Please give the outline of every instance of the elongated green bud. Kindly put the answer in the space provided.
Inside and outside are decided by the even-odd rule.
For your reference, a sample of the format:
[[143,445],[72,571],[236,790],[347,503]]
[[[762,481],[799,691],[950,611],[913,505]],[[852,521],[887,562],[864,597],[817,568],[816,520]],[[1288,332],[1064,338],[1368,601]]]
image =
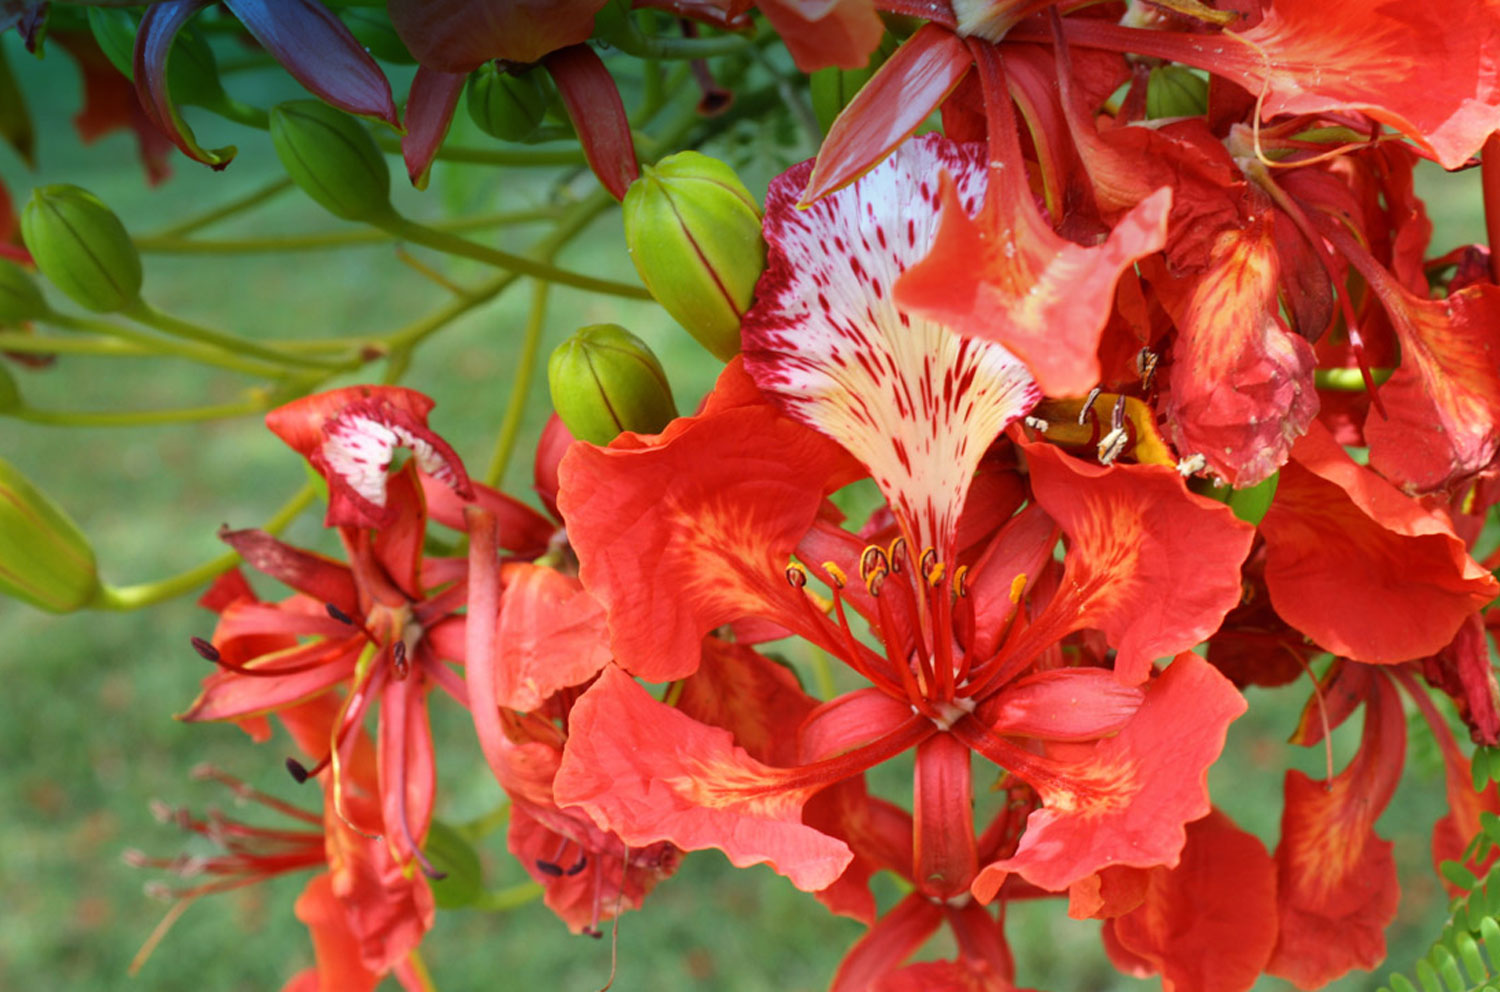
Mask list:
[[49,311],[42,293],[31,275],[15,263],[4,259],[0,259],[0,326],[9,326],[39,319]]
[[548,362],[548,378],[554,408],[574,437],[600,445],[607,444],[621,432],[658,433],[678,415],[665,372],[653,352],[642,340],[616,324],[600,324],[584,327],[555,349]]
[[60,508],[27,481],[12,465],[0,458],[0,593],[14,597],[53,613],[69,613],[90,604],[100,589],[94,555],[86,538]]
[[638,273],[655,299],[690,333],[720,360],[727,361],[740,351],[739,321],[751,302],[755,285],[765,264],[765,246],[761,233],[761,215],[754,199],[728,165],[695,151],[682,151],[664,159],[654,167],[643,167],[641,176],[630,187],[623,204],[626,243]]
[[466,94],[466,107],[471,118],[482,131],[500,140],[524,142],[538,131],[547,117],[548,95],[540,72],[532,71],[517,75],[501,71],[491,62],[486,62],[469,77]]
[[1207,112],[1208,96],[1208,86],[1207,81],[1186,67],[1178,65],[1163,65],[1152,69],[1148,81],[1146,103],[1146,115],[1150,119],[1199,116]]
[[303,191],[336,217],[357,222],[379,222],[394,215],[389,193],[390,177],[388,165],[370,133],[354,118],[321,102],[307,100],[282,103],[270,111],[270,135],[276,152],[290,178]]
[[41,272],[61,291],[82,307],[99,312],[118,311],[138,299],[142,281],[142,267],[135,247],[119,218],[93,194],[77,186],[63,184],[38,187],[22,213],[21,226],[24,243]]

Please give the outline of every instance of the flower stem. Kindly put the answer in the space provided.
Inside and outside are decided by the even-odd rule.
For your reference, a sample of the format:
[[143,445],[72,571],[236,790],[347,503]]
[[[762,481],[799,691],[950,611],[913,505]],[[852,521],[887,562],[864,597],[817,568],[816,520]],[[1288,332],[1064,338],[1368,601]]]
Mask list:
[[216,419],[226,419],[262,412],[273,404],[268,395],[239,402],[175,409],[134,411],[73,411],[43,410],[25,407],[9,411],[8,415],[27,422],[53,426],[82,427],[134,427],[195,422]]
[[[53,312],[42,318],[45,323],[71,330],[110,336],[135,346],[135,350],[112,352],[116,354],[137,354],[168,355],[210,366],[232,370],[259,377],[284,377],[287,373],[284,362],[278,360],[275,364],[248,358],[207,345],[165,340],[130,327],[90,317],[81,317]],[[100,350],[95,353],[104,354],[111,352]],[[61,349],[67,351],[86,349]],[[88,342],[99,345],[104,342]]]
[[[435,157],[438,160],[465,163],[525,167],[541,167],[586,164],[581,149],[575,145],[571,148],[557,149],[525,149],[505,148],[501,149],[448,147],[440,148]],[[377,135],[377,142],[383,151],[393,154],[401,154],[400,139],[381,135]]]
[[135,239],[138,248],[143,241],[178,238],[254,207],[291,187],[292,183],[289,178],[281,178],[219,206],[208,210],[170,226],[150,236]]
[[515,366],[510,394],[490,462],[485,475],[485,482],[492,487],[498,487],[504,477],[513,453],[534,376],[545,324],[549,283],[538,280],[533,285],[532,303],[525,330],[520,353]]
[[[99,609],[123,611],[143,608],[193,591],[239,563],[241,559],[237,553],[231,551],[174,576],[157,581],[121,587],[103,586],[93,606]],[[277,534],[299,516],[313,500],[318,489],[313,482],[307,482],[267,520],[261,529],[271,535]]]
[[650,295],[643,287],[574,273],[534,259],[493,249],[409,219],[396,215],[389,220],[375,222],[394,235],[442,252],[472,259],[516,273],[603,294],[635,299],[650,300]]
[[170,335],[205,344],[236,354],[251,356],[283,366],[296,366],[332,370],[348,367],[347,362],[291,355],[223,332],[197,325],[157,310],[139,298],[120,312],[125,316]]
[[[135,239],[136,247],[143,252],[161,254],[189,254],[224,255],[313,251],[351,247],[361,247],[396,240],[398,236],[384,229],[361,229],[281,237],[265,237],[201,240],[184,238],[167,232],[154,236]],[[479,230],[549,220],[560,216],[557,208],[543,207],[533,209],[494,213],[429,224],[432,229],[448,232]]]

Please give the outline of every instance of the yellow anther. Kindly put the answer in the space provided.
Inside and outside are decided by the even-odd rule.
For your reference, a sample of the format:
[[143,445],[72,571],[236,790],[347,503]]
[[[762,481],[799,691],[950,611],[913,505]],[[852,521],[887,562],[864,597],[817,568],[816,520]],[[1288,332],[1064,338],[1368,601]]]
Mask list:
[[966,584],[969,565],[961,565],[956,570],[954,574],[953,583],[956,593],[959,597],[963,597],[967,595]]
[[906,543],[904,537],[897,537],[890,544],[887,552],[892,572],[898,573],[902,571],[902,560],[905,554]]
[[872,598],[879,596],[881,588],[889,572],[881,571],[876,571],[867,576],[865,580],[865,585],[868,593]]
[[793,562],[788,564],[785,570],[785,577],[788,582],[793,588],[800,589],[806,586],[808,578],[806,568],[799,563]]
[[824,561],[821,566],[828,574],[831,578],[835,586],[840,589],[844,588],[847,583],[847,576],[837,564],[831,561]]
[[919,561],[919,571],[923,578],[927,579],[933,569],[938,563],[935,548],[928,546],[923,551]]
[[946,572],[946,563],[940,561],[935,563],[926,576],[926,580],[930,586],[934,587],[938,586]]
[[861,577],[867,584],[872,576],[876,574],[885,575],[889,570],[889,563],[884,549],[876,545],[870,545],[865,548],[861,554],[859,564]]
[[1028,578],[1027,574],[1023,572],[1018,574],[1012,581],[1009,593],[1010,602],[1014,604],[1018,604],[1027,584]]

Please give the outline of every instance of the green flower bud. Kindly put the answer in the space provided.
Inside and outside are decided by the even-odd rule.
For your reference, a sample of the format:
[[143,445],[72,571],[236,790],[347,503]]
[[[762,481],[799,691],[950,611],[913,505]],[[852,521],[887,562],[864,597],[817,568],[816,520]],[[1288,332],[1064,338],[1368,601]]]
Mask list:
[[60,508],[28,482],[14,467],[0,458],[0,592],[54,613],[72,612],[89,604],[100,590],[94,555],[86,538]]
[[371,135],[354,118],[321,102],[308,100],[283,103],[273,108],[270,114],[270,134],[275,151],[294,184],[336,217],[351,221],[375,223],[392,217],[389,167]]
[[430,880],[430,886],[435,904],[442,909],[455,909],[473,905],[483,892],[481,863],[473,847],[456,829],[434,818],[430,823],[423,851],[436,869],[444,874],[443,878]]
[[534,71],[516,75],[499,70],[493,62],[486,62],[470,76],[467,87],[466,102],[468,113],[476,125],[488,135],[506,141],[523,142],[533,136],[543,124],[547,113],[548,97],[541,73]]
[[548,378],[554,408],[574,437],[600,445],[607,444],[621,432],[659,433],[677,414],[667,377],[657,358],[643,341],[616,324],[597,324],[580,329],[552,353],[548,365]]
[[826,135],[835,119],[900,44],[891,33],[885,33],[864,68],[849,70],[829,67],[813,72],[810,77],[810,93],[812,105],[819,124]]
[[117,311],[138,300],[142,281],[142,268],[136,248],[118,217],[99,198],[79,187],[67,184],[38,187],[22,213],[21,226],[24,243],[42,273],[60,290],[83,307],[100,312]]
[[665,157],[656,167],[643,167],[641,176],[631,186],[623,202],[626,243],[639,275],[655,299],[708,350],[725,362],[740,351],[740,324],[766,260],[759,210],[752,196],[726,164],[692,150]]
[[1146,103],[1146,116],[1150,119],[1201,116],[1206,113],[1208,101],[1208,82],[1185,66],[1169,64],[1153,68],[1148,79]]
[[49,309],[39,288],[31,275],[15,263],[4,259],[0,259],[0,326],[14,325],[42,318]]

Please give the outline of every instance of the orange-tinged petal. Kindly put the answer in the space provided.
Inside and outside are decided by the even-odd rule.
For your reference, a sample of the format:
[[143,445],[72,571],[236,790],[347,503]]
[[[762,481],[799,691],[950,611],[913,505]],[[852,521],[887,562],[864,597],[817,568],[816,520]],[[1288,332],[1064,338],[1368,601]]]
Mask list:
[[904,272],[927,254],[938,223],[936,175],[945,174],[972,209],[981,197],[983,174],[977,147],[957,145],[934,135],[915,139],[853,186],[800,211],[793,204],[807,175],[805,164],[774,180],[765,207],[768,265],[743,326],[745,369],[791,415],[835,439],[869,469],[914,549],[935,548],[943,561],[952,558],[959,516],[978,464],[992,440],[1040,398],[1022,364],[997,344],[961,339],[940,323],[912,316],[895,304],[890,290]]
[[943,914],[939,906],[920,893],[912,893],[884,914],[850,950],[841,964],[830,987],[830,992],[867,992],[887,974],[894,971],[924,944],[943,922]]
[[818,787],[788,785],[790,773],[758,763],[734,743],[728,731],[708,727],[655,700],[620,669],[610,667],[576,703],[570,717],[570,735],[554,785],[558,805],[582,807],[600,828],[611,831],[635,848],[666,840],[687,851],[717,847],[739,868],[764,862],[803,891],[816,891],[834,882],[854,857],[846,844],[801,824],[802,806]]
[[997,738],[971,721],[960,721],[953,729],[974,748],[1029,781],[1042,797],[1043,806],[1030,815],[1015,855],[984,868],[972,886],[975,896],[986,902],[995,896],[1008,873],[1014,872],[1041,888],[1057,892],[1109,865],[1176,866],[1186,839],[1185,825],[1209,813],[1206,773],[1222,751],[1228,724],[1246,710],[1246,702],[1229,681],[1199,656],[1183,652],[1149,687],[1139,711],[1117,735],[1100,741],[1086,756],[1065,760],[1035,757],[1031,752],[996,746]]
[[970,749],[948,734],[937,734],[918,746],[913,784],[914,832],[913,877],[920,891],[932,898],[947,899],[962,893],[971,884],[978,869],[973,819],[973,791]]
[[701,638],[714,628],[743,617],[759,616],[800,632],[808,630],[808,608],[784,577],[789,556],[815,519],[831,480],[848,464],[834,444],[761,403],[678,420],[654,441],[626,434],[608,450],[579,442],[570,449],[560,468],[559,507],[567,523],[570,542],[578,554],[582,583],[607,609],[613,655],[624,668],[652,682],[685,677],[699,666]]
[[342,904],[333,892],[330,876],[325,872],[312,878],[294,905],[294,913],[310,930],[318,965],[309,983],[306,971],[295,978],[287,989],[306,989],[310,992],[330,992],[335,989],[356,992],[373,990],[380,980],[380,975],[365,968],[360,959],[358,939],[350,929]]
[[758,7],[782,39],[798,68],[807,73],[830,66],[852,69],[864,68],[880,40],[885,28],[871,0],[761,0]]
[[1281,472],[1275,498],[1259,529],[1267,545],[1265,580],[1275,612],[1326,650],[1363,662],[1391,663],[1426,657],[1447,646],[1465,619],[1500,594],[1500,583],[1470,557],[1445,516],[1404,495],[1371,470],[1355,463],[1318,422],[1293,447],[1292,460]]
[[802,690],[795,673],[788,665],[766,658],[744,645],[709,637],[703,642],[703,665],[683,682],[676,708],[699,722],[730,731],[736,742],[757,760],[774,765],[790,765],[798,762],[799,728],[818,702]]
[[[1102,629],[1116,653],[1115,672],[1123,683],[1144,681],[1155,659],[1189,649],[1217,630],[1226,614],[1238,604],[1241,595],[1240,568],[1250,550],[1255,528],[1235,518],[1226,505],[1188,491],[1182,478],[1173,469],[1155,465],[1093,466],[1061,453],[1047,444],[1025,446],[1037,501],[1072,540],[1061,590],[1026,634],[1038,649],[1070,630],[1091,627]],[[1067,624],[1067,630],[1057,631],[1053,623]]]

